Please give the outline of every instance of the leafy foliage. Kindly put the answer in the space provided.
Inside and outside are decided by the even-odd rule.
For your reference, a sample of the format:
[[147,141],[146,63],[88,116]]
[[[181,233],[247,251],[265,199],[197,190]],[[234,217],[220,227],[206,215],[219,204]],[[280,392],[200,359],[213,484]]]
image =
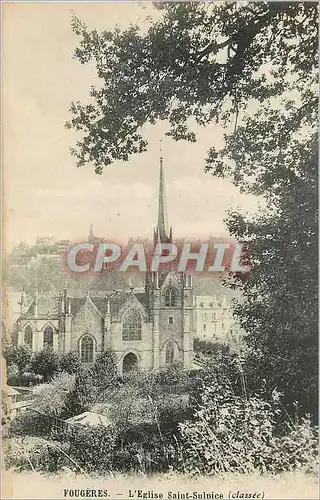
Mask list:
[[18,374],[22,374],[29,366],[31,361],[31,356],[32,354],[30,349],[26,346],[17,346],[10,344],[5,347],[4,353],[4,357],[6,360],[8,368],[11,367],[13,372],[16,370],[18,371]]
[[210,475],[218,473],[232,472],[251,473],[255,471],[264,472],[279,472],[301,468],[308,471],[315,471],[318,453],[317,446],[317,430],[310,425],[310,421],[304,420],[300,425],[287,422],[285,426],[278,426],[282,413],[277,396],[273,400],[267,401],[258,396],[254,395],[248,398],[236,395],[230,386],[226,384],[223,391],[221,382],[218,378],[215,383],[205,387],[201,395],[201,401],[192,421],[186,422],[180,425],[181,435],[180,446],[178,450],[180,469],[190,474],[201,474]]
[[67,396],[66,404],[66,415],[71,416],[77,415],[89,410],[95,400],[95,393],[92,376],[89,370],[80,369],[80,370],[75,376],[74,384]]
[[247,333],[246,342],[249,348],[246,365],[247,378],[252,389],[264,387],[267,397],[276,388],[284,394],[284,401],[292,413],[298,400],[302,413],[311,412],[315,419],[319,408],[317,403],[318,365],[317,351],[318,347],[318,289],[316,267],[318,249],[317,238],[317,164],[315,155],[311,160],[302,165],[296,164],[296,171],[300,168],[300,177],[288,183],[288,187],[282,190],[282,195],[259,216],[249,219],[238,214],[231,214],[228,223],[230,232],[247,246],[251,267],[250,277],[239,274],[233,277],[235,284],[243,290],[244,301],[236,308],[236,313],[242,326]]
[[195,354],[197,355],[198,353],[206,355],[211,355],[216,352],[218,351],[229,352],[230,347],[226,344],[208,341],[197,339],[199,338],[194,338],[194,340],[193,345]]
[[75,352],[72,351],[59,355],[59,371],[64,372],[71,374],[73,374],[77,373],[80,369],[80,365],[81,365],[79,357]]
[[31,367],[33,372],[37,374],[42,375],[44,382],[51,380],[54,374],[59,371],[59,357],[57,353],[53,349],[49,348],[45,348],[40,351],[33,353],[31,360]]
[[[254,102],[260,108],[260,119],[275,124],[277,116],[269,105],[280,96],[287,111],[286,130],[300,127],[308,113],[316,114],[316,76],[318,36],[317,29],[317,3],[249,3],[241,5],[235,2],[227,2],[219,5],[202,3],[167,3],[156,6],[163,16],[152,22],[145,34],[135,25],[122,32],[118,29],[99,33],[95,30],[90,32],[82,22],[74,17],[71,28],[79,37],[79,44],[74,55],[83,64],[93,61],[102,87],[90,89],[91,104],[71,103],[72,120],[67,124],[85,135],[73,152],[78,159],[78,165],[93,164],[98,173],[116,159],[127,160],[129,155],[144,151],[147,145],[141,131],[142,125],[161,119],[169,121],[170,129],[167,134],[176,140],[183,139],[194,141],[196,137],[189,125],[195,122],[202,126],[218,119],[224,125],[233,121],[235,130],[242,119],[242,139],[246,128],[249,133],[249,140],[254,141],[257,134],[256,123],[246,112]],[[244,162],[243,151],[252,159],[245,146],[240,149],[237,156],[233,133],[226,138],[226,147],[220,153],[213,148],[209,152],[206,168],[213,168],[216,175],[231,174],[238,185],[253,170],[256,175],[260,162]],[[262,161],[255,185],[260,189],[269,176]],[[283,120],[277,124],[274,142],[283,142],[287,134],[282,132]],[[292,159],[299,151],[290,151],[287,138],[281,161],[286,153]],[[279,166],[274,161],[273,174]],[[226,164],[220,158],[232,160]],[[273,152],[275,160],[278,151]]]
[[95,386],[97,391],[96,400],[102,401],[106,399],[111,392],[113,392],[117,385],[117,361],[115,353],[111,349],[107,349],[103,352],[98,354],[96,358],[93,366],[91,370],[91,375]]
[[40,412],[45,415],[56,417],[60,417],[66,414],[69,393],[74,390],[76,376],[65,372],[62,372],[61,374],[54,376],[50,383],[46,384],[42,384],[35,388],[34,391],[35,401],[32,408]]

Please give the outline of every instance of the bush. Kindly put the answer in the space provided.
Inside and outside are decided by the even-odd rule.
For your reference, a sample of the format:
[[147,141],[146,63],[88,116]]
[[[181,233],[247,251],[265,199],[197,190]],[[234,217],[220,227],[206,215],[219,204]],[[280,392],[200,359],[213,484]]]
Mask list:
[[59,372],[59,357],[56,352],[49,348],[45,348],[40,351],[33,354],[31,360],[31,366],[32,370],[35,374],[42,375],[44,382],[51,380],[55,373]]
[[70,352],[59,355],[58,364],[59,371],[68,373],[69,374],[73,374],[77,373],[80,369],[81,365],[79,357],[75,352],[70,351]]
[[43,380],[43,376],[41,375],[30,372],[25,372],[23,373],[22,373],[19,379],[19,385],[27,387],[36,385],[42,382]]
[[281,429],[288,428],[289,423],[285,426],[279,424],[279,418],[283,414],[277,399],[268,402],[257,396],[245,397],[236,395],[229,384],[222,386],[219,380],[204,389],[201,395],[201,403],[195,413],[193,421],[189,421],[180,425],[181,437],[181,446],[179,450],[179,469],[191,474],[204,474],[211,475],[216,473],[233,472],[250,473],[254,471],[264,472],[268,471],[277,472],[288,470],[292,470],[298,466],[311,470],[317,456],[317,449],[315,431],[306,422],[291,429],[290,433],[281,436],[277,435]]
[[61,373],[54,376],[50,383],[43,384],[34,389],[34,394],[36,399],[33,405],[34,409],[46,415],[56,417],[64,417],[67,413],[69,393],[74,390],[75,382],[75,376],[68,373]]
[[31,350],[27,347],[23,345],[17,345],[10,344],[5,347],[3,355],[6,360],[8,368],[13,365],[17,367],[20,374],[24,372],[27,368],[31,361]]
[[116,429],[103,427],[93,427],[78,425],[74,425],[67,434],[65,439],[68,444],[68,454],[78,465],[88,473],[93,472],[103,473],[112,470],[113,464],[112,460],[115,448],[117,433]]
[[194,350],[196,354],[200,353],[206,355],[211,355],[215,353],[220,352],[227,354],[230,352],[230,347],[227,345],[222,343],[206,341],[195,338],[193,344]]
[[69,417],[80,414],[91,409],[92,405],[96,402],[96,389],[93,383],[91,372],[83,369],[78,372],[75,376],[74,383],[72,389],[68,392],[65,403],[65,415]]
[[20,381],[20,374],[18,366],[16,364],[12,364],[7,367],[7,384],[10,385],[19,385]]
[[47,415],[43,415],[33,411],[29,410],[18,415],[11,421],[10,428],[10,436],[46,436],[50,435],[51,429],[51,418]]
[[113,456],[113,468],[124,473],[135,473],[140,472],[145,473],[166,472],[170,470],[173,445],[173,437],[160,431],[156,424],[144,424],[142,425],[134,425],[130,426],[123,432],[119,434]]
[[270,468],[273,472],[292,471],[299,469],[309,473],[318,474],[318,428],[312,425],[309,417],[302,418],[302,423],[293,425],[289,434],[274,439],[272,443],[273,452],[272,453],[272,463]]
[[103,401],[110,395],[110,392],[113,392],[117,383],[117,362],[115,353],[111,349],[107,349],[107,350],[97,355],[95,362],[91,370],[92,377],[92,381],[96,388],[97,393],[97,397],[101,403]]
[[5,456],[5,463],[7,468],[13,467],[17,468],[21,471],[25,470],[30,471],[31,468],[42,471],[51,472],[56,472],[63,467],[72,465],[72,463],[63,452],[68,450],[68,444],[45,440],[42,438],[26,437],[28,438],[17,438],[11,439],[8,447],[8,451]]

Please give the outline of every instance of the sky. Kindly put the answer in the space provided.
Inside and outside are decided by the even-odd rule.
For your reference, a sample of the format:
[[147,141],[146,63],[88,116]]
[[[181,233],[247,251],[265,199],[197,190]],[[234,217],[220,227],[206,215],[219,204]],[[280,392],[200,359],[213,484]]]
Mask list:
[[197,130],[197,143],[177,142],[163,136],[167,128],[165,123],[147,127],[144,132],[149,144],[147,153],[130,157],[129,162],[116,162],[104,170],[103,176],[98,176],[90,164],[78,169],[70,151],[77,138],[74,131],[67,130],[64,125],[69,118],[70,101],[80,100],[87,103],[90,86],[96,82],[94,67],[81,64],[72,57],[78,42],[70,27],[72,11],[92,29],[111,29],[117,25],[124,27],[137,22],[145,26],[144,18],[153,10],[151,4],[127,3],[91,3],[33,3],[5,4],[3,8],[3,157],[4,223],[5,247],[9,252],[14,245],[22,241],[32,245],[38,236],[53,236],[57,239],[81,240],[87,237],[91,223],[96,236],[117,240],[132,237],[151,237],[157,218],[157,200],[159,169],[159,143],[163,138],[163,149],[168,217],[175,237],[190,237],[227,236],[225,223],[226,210],[239,207],[248,212],[256,210],[259,200],[253,196],[243,195],[227,180],[216,179],[203,171],[204,159],[210,146],[222,144],[223,131],[215,125]]

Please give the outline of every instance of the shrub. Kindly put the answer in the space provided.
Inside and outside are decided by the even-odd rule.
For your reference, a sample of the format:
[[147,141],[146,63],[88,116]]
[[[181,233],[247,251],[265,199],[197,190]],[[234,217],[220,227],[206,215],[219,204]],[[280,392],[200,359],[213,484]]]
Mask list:
[[11,422],[10,427],[10,436],[49,436],[51,429],[51,418],[47,415],[43,415],[31,410],[18,414]]
[[42,382],[43,380],[43,376],[41,375],[30,372],[23,372],[19,378],[19,385],[27,387],[36,385]]
[[16,364],[12,364],[7,366],[7,384],[10,385],[19,385],[20,381],[20,374],[18,366]]
[[290,432],[286,435],[279,437],[275,437],[272,443],[272,462],[270,469],[274,472],[281,472],[285,470],[291,471],[299,469],[309,473],[318,474],[318,427],[311,425],[310,417],[304,417],[301,423],[293,425]]
[[222,343],[206,341],[195,338],[193,344],[194,350],[196,354],[199,353],[206,355],[211,355],[218,352],[226,353],[226,354],[230,352],[230,347],[227,345]]
[[[287,421],[285,426],[281,420],[283,416],[283,412],[279,406],[279,399],[275,398],[269,402],[264,400],[256,395],[246,398],[235,394],[232,385],[217,379],[210,386],[206,386],[201,394],[200,404],[194,415],[194,420],[180,424],[180,449],[176,448],[179,453],[179,469],[191,474],[205,474],[210,475],[223,472],[237,472],[250,473],[254,471],[264,472],[268,471],[277,472],[303,467],[307,470],[311,470],[317,456],[317,442],[315,430],[311,426],[309,421],[304,420],[302,424],[294,426]],[[291,424],[289,434],[287,429]]]
[[117,431],[113,428],[99,427],[93,427],[78,425],[74,425],[67,434],[65,439],[68,444],[68,454],[79,466],[87,472],[94,472],[103,473],[112,470],[112,459],[114,452],[117,435]]
[[68,373],[69,374],[73,374],[77,373],[80,369],[81,364],[80,361],[79,357],[76,352],[69,351],[71,352],[65,353],[60,355],[58,361],[59,371]]
[[172,436],[158,431],[159,427],[155,424],[131,425],[123,432],[119,433],[115,449],[113,455],[113,469],[128,473],[135,473],[140,472],[144,473],[165,472],[170,470],[173,442]]
[[75,376],[74,384],[72,389],[68,392],[65,403],[65,415],[69,417],[80,414],[91,409],[92,405],[96,402],[96,391],[92,381],[91,371],[82,369]]
[[111,349],[107,349],[107,350],[97,355],[95,362],[91,370],[92,377],[92,381],[96,388],[97,394],[97,398],[99,398],[99,401],[105,400],[108,396],[114,389],[117,384],[117,362],[115,353]]
[[50,383],[43,384],[34,389],[34,394],[36,398],[32,408],[38,411],[49,416],[59,417],[64,416],[67,412],[68,401],[69,393],[74,390],[75,382],[75,376],[68,373],[60,373],[62,374],[55,375]]
[[25,437],[23,438],[15,438],[10,440],[10,445],[8,446],[8,450],[5,456],[5,463],[7,468],[13,467],[17,468],[21,471],[26,470],[30,471],[31,468],[38,470],[49,472],[56,472],[63,467],[73,465],[63,452],[68,450],[68,445],[63,443],[59,443],[52,441],[48,441],[42,438]]
[[17,367],[20,374],[24,372],[30,363],[31,361],[31,350],[27,347],[23,345],[16,345],[10,344],[5,347],[3,355],[6,360],[8,368],[13,365]]
[[40,351],[33,354],[31,360],[31,365],[32,371],[36,374],[43,376],[43,380],[46,382],[52,379],[53,375],[59,371],[59,357],[56,352],[49,348],[45,348]]

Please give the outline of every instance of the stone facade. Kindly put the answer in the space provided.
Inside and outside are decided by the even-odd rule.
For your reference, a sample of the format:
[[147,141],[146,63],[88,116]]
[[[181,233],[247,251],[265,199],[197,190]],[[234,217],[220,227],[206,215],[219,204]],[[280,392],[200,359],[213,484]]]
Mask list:
[[222,343],[230,346],[232,349],[237,350],[241,346],[241,342],[244,334],[240,327],[237,323],[232,312],[232,305],[226,295],[220,294],[214,294],[209,296],[205,295],[200,295],[194,296],[193,309],[193,320],[194,336],[200,340]]

